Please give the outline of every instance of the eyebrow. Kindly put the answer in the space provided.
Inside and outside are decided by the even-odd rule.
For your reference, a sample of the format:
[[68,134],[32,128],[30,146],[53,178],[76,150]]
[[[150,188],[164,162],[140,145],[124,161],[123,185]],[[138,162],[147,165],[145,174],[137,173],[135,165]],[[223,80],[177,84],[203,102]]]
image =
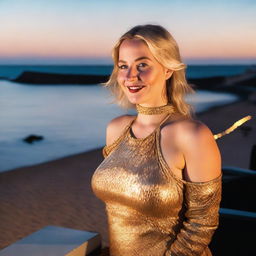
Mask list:
[[[144,59],[147,59],[151,61],[152,61],[149,57],[144,56],[140,57],[134,60],[137,61]],[[126,61],[122,60],[117,61],[120,62],[126,63]]]

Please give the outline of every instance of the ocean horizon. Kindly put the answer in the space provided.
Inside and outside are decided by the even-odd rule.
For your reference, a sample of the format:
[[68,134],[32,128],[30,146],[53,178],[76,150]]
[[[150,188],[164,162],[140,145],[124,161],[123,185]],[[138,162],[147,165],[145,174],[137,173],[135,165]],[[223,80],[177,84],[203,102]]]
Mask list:
[[[0,65],[0,78],[13,79],[17,77],[26,71],[33,71],[50,73],[69,74],[81,74],[104,75],[109,75],[113,69],[113,65]],[[198,78],[214,77],[219,76],[227,76],[238,75],[243,73],[250,68],[256,66],[251,64],[245,65],[236,64],[230,65],[224,65],[226,64],[219,65],[187,65],[186,72],[187,79]]]

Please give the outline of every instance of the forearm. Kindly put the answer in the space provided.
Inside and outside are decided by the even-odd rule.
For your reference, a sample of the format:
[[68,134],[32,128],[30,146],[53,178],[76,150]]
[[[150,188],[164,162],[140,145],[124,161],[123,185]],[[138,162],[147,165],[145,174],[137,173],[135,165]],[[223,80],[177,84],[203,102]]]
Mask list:
[[185,219],[182,227],[176,238],[166,253],[166,256],[181,256],[202,255],[211,241],[213,235],[218,226],[219,222],[219,208],[221,197],[221,176],[209,182],[195,183],[189,183],[184,186],[185,191],[185,195],[186,205],[187,210],[185,214]]

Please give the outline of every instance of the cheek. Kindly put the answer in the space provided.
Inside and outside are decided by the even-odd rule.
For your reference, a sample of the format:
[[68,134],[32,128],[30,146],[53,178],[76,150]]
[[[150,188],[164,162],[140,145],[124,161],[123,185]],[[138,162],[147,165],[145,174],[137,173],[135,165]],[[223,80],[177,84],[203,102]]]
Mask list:
[[117,80],[119,84],[119,85],[123,85],[123,83],[125,79],[125,73],[123,72],[118,72],[117,75]]
[[120,73],[117,74],[117,79],[118,85],[125,94],[125,87],[124,82],[125,84],[125,78],[124,74],[120,72]]
[[157,73],[152,69],[148,69],[142,72],[141,73],[140,75],[141,79],[149,83],[154,83],[157,78]]

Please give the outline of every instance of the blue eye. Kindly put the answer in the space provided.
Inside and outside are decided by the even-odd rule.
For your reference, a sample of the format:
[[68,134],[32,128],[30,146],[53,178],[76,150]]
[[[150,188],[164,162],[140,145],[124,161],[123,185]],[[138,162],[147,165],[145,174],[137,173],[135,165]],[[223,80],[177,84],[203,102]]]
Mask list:
[[140,68],[143,68],[147,66],[149,66],[145,63],[141,63],[137,66]]
[[122,65],[118,66],[119,69],[123,69],[127,68],[127,65]]
[[[137,65],[137,69],[141,69],[146,67],[149,66],[145,63],[141,63]],[[121,65],[117,67],[120,69],[126,69],[129,67],[126,65]]]

